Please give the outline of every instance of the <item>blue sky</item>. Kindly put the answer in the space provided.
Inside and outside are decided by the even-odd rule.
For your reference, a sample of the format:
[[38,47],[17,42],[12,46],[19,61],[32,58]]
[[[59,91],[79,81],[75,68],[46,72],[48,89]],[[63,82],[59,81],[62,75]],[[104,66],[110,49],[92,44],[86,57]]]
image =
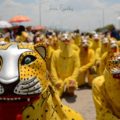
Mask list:
[[[32,20],[32,21],[26,24],[36,25],[40,24],[40,20],[42,24],[43,25],[48,26],[52,26],[58,28],[74,29],[78,28],[82,30],[83,31],[91,31],[98,27],[103,27],[101,26],[113,23],[117,27],[119,28],[119,22],[117,18],[120,14],[120,0],[0,0],[0,9],[1,13],[0,15],[0,19],[7,20],[8,20],[12,17],[20,14],[29,16]],[[39,4],[41,1],[41,5]],[[41,12],[41,16],[40,14]]]
[[108,4],[109,3],[111,4],[120,3],[120,1],[118,0],[106,0]]

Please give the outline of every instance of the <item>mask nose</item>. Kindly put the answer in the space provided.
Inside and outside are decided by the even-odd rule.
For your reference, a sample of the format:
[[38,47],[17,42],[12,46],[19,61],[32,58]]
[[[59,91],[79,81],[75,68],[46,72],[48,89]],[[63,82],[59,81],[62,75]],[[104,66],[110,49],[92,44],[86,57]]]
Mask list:
[[0,71],[0,83],[6,84],[10,84],[16,82],[18,79],[18,63],[12,59],[13,60],[4,59],[3,64]]
[[32,51],[28,49],[19,49],[17,44],[11,44],[8,48],[4,50],[0,50],[0,55],[2,59],[3,63],[2,61],[2,64],[0,72],[0,83],[5,84],[11,84],[17,81],[18,81],[19,75],[19,57],[20,57],[22,53],[29,51]]

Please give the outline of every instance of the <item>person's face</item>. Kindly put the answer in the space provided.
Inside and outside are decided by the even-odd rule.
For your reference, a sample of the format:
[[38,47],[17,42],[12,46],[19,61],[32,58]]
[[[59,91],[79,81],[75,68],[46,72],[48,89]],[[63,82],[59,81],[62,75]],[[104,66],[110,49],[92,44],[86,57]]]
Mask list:
[[115,47],[111,48],[111,49],[113,53],[117,52],[117,47]]
[[65,45],[66,45],[70,44],[70,40],[66,39],[63,41]]
[[38,37],[36,37],[36,43],[39,43],[40,42],[40,38]]
[[114,53],[117,52],[117,44],[115,43],[111,43],[110,47],[112,52]]
[[49,35],[48,38],[50,40],[52,40],[53,36],[52,38],[52,35]]
[[98,38],[94,38],[95,42],[98,42],[100,40]]
[[71,43],[71,39],[72,39],[68,34],[64,34],[61,39],[62,42],[66,45],[70,44]]
[[31,27],[30,27],[26,29],[28,30],[26,31],[31,31]]
[[88,51],[89,44],[88,41],[83,41],[82,44],[82,48],[86,51]]
[[[119,79],[120,79],[120,53],[115,53],[117,54],[113,53],[115,54],[110,55],[107,60],[106,68],[109,73],[114,77],[112,78]],[[110,52],[109,54],[111,54]]]
[[108,43],[104,43],[103,45],[106,49],[108,47]]
[[1,33],[0,36],[1,39],[3,37]]

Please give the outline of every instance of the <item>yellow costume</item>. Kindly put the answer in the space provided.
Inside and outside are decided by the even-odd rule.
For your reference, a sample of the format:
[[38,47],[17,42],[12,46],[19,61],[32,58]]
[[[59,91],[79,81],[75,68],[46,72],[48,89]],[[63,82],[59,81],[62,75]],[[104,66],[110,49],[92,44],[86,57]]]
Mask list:
[[54,89],[52,87],[50,83],[46,78],[46,72],[45,55],[45,51],[46,53],[44,46],[39,46],[37,45],[35,46],[28,44],[23,43],[19,44],[15,44],[11,43],[3,46],[0,46],[0,56],[1,56],[0,60],[1,64],[0,69],[1,67],[0,78],[0,120],[83,120],[83,118],[79,114],[75,112],[71,109],[66,106],[63,105],[60,100]]
[[92,47],[93,41],[92,35],[89,35],[88,39],[90,48]]
[[111,54],[110,50],[107,56],[106,67],[103,75],[99,77],[96,78],[93,83],[93,96],[96,108],[96,112],[97,116],[96,115],[96,120],[119,120],[120,118],[120,99],[119,95],[120,91],[120,80],[119,82],[120,76],[120,54],[119,52],[113,53]]
[[72,42],[72,47],[75,51],[79,53],[79,47],[73,43]]
[[105,69],[107,56],[108,52],[105,52],[101,58],[100,60],[99,71],[99,75],[103,75],[103,73]]
[[3,45],[7,43],[9,42],[6,42],[4,38],[0,38],[0,44]]
[[46,63],[47,69],[50,73],[51,69],[51,61],[54,50],[55,51],[49,44],[46,48],[47,52]]
[[56,35],[56,33],[52,32],[50,32],[47,36],[46,34],[47,40],[48,41],[50,46],[55,50],[57,50],[59,47],[59,43],[58,39]]
[[22,34],[17,36],[16,38],[16,42],[28,42],[27,38],[28,40],[28,33],[26,32],[22,32]]
[[53,41],[51,45],[55,51],[56,50],[59,48],[59,42],[57,37],[55,33],[53,33],[53,38],[52,36]]
[[91,82],[90,75],[91,69],[94,64],[95,60],[95,55],[93,50],[89,48],[89,44],[87,40],[83,40],[81,43],[80,51],[79,55],[80,59],[80,65],[79,72],[79,76],[77,80],[78,81],[78,85],[80,86],[85,84],[85,80],[87,76],[88,78],[88,83],[91,84],[92,80]]
[[73,38],[75,45],[79,46],[79,45],[81,41],[81,37],[79,33],[74,33]]
[[91,47],[95,52],[96,54],[96,51],[99,47],[100,49],[101,44],[100,40],[98,36],[99,35],[95,35],[93,38]]
[[95,54],[96,58],[96,59],[95,63],[97,75],[100,75],[101,73],[101,69],[100,71],[101,67],[100,69],[100,64],[102,64],[101,61],[103,61],[104,57],[106,52],[108,52],[109,42],[108,38],[104,38],[101,42],[101,47],[96,50],[96,56]]
[[[51,69],[52,81],[58,91],[60,96],[61,96],[64,91],[69,91],[70,89],[68,88],[73,87],[77,88],[77,83],[76,79],[78,74],[78,69],[80,65],[79,60],[79,58],[77,52],[72,48],[72,44],[70,43],[66,45],[62,40],[60,43],[60,49],[54,52],[53,55],[51,65]],[[74,84],[72,87],[71,83],[75,83]],[[59,83],[59,88],[58,86]]]
[[44,44],[45,44],[46,39],[45,35],[40,33],[41,32],[37,32],[34,36],[34,41],[33,39],[34,44],[39,44],[37,43]]
[[97,52],[96,56],[96,60],[100,60],[103,54],[108,51],[109,43],[109,42],[108,38],[104,38],[101,42],[102,42],[101,47],[97,49],[97,51],[95,52]]
[[1,32],[0,34],[0,44],[5,44],[9,42],[10,42],[10,35],[11,34],[7,33],[3,36]]
[[[101,57],[100,61],[99,72],[100,75],[103,75],[104,70],[106,65],[106,61],[108,53],[108,51],[106,51]],[[119,51],[118,45],[116,41],[114,40],[110,41],[108,42],[110,42],[109,45],[109,52],[111,52],[111,54],[115,54],[114,53]]]

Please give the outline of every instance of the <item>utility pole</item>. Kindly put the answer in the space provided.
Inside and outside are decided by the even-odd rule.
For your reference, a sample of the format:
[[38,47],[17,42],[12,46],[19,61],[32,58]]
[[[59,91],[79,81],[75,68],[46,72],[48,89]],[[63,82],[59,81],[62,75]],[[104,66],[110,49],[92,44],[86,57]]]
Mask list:
[[102,10],[102,24],[104,28],[105,22],[105,16],[104,7]]
[[42,4],[41,0],[39,0],[39,22],[41,26],[42,22],[42,8],[40,7],[42,7],[41,3]]
[[43,16],[42,15],[43,11],[42,7],[44,6],[42,6],[43,4],[49,2],[46,0],[38,0],[39,13],[39,24],[42,25],[44,23],[42,22]]

